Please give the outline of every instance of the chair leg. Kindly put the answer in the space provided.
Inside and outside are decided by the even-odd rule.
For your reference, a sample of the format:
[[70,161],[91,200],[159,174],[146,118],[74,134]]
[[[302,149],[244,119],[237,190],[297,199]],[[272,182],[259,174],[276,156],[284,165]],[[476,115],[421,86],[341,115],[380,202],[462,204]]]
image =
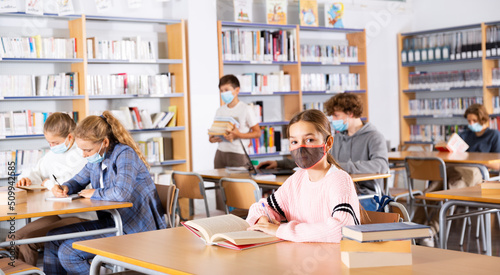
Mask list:
[[[465,236],[465,232],[467,224],[469,224],[470,227],[470,219],[471,218],[467,217],[463,219],[462,229],[461,231],[461,235],[459,243],[459,246],[463,246]],[[469,212],[469,208],[467,205],[465,208],[465,213],[467,213]]]
[[208,203],[206,196],[204,197],[204,201],[206,212],[206,216],[209,217],[210,217],[210,215]]
[[194,215],[194,201],[193,199],[189,199],[189,213],[190,217],[193,217]]
[[[451,226],[452,220],[448,220],[450,221],[447,221],[447,226],[446,239],[449,239],[449,235]],[[449,212],[449,216],[452,216],[454,213],[456,206],[451,206]]]

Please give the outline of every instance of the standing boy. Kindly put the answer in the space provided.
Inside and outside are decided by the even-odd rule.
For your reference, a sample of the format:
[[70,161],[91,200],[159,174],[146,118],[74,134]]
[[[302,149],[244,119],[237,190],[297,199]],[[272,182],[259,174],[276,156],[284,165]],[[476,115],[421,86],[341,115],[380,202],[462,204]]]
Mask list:
[[240,86],[238,79],[233,75],[224,75],[219,82],[219,87],[222,100],[225,104],[216,110],[216,117],[232,117],[239,123],[239,127],[227,132],[224,136],[225,140],[219,137],[210,135],[208,140],[212,143],[219,142],[218,149],[215,156],[214,163],[214,168],[224,168],[227,166],[246,166],[248,162],[240,142],[240,140],[247,149],[249,145],[249,139],[259,138],[261,134],[257,119],[251,108],[246,103],[239,101],[238,97]]

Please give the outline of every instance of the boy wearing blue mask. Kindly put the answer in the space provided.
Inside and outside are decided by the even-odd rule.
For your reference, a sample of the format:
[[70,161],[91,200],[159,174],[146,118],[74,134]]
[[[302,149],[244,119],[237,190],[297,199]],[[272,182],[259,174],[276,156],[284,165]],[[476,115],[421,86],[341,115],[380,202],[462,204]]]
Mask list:
[[225,140],[219,137],[210,135],[208,140],[212,143],[219,143],[215,157],[214,162],[214,168],[224,168],[228,166],[247,166],[247,160],[244,152],[239,140],[240,139],[244,146],[248,148],[250,139],[259,138],[261,133],[258,121],[252,109],[246,103],[239,101],[238,96],[240,88],[240,84],[237,78],[233,75],[224,75],[219,82],[219,88],[222,100],[225,104],[217,109],[216,113],[216,117],[231,117],[239,122],[239,127],[227,132],[224,136]]
[[[42,185],[50,190],[56,184],[53,177],[54,176],[61,182],[71,179],[76,174],[86,165],[87,161],[82,156],[82,152],[76,145],[73,132],[76,128],[76,124],[68,114],[57,112],[50,115],[46,120],[44,124],[44,136],[50,146],[50,150],[41,158],[33,169],[22,171],[16,186]],[[57,216],[50,216],[41,218],[28,224],[24,227],[16,231],[15,240],[45,236],[51,230],[55,228],[97,218],[95,213],[90,213],[70,214]],[[39,252],[37,251],[44,247],[44,243],[30,244],[15,246],[18,259],[36,267]]]
[[[459,134],[464,141],[469,145],[467,152],[500,152],[500,132],[494,129],[489,129],[489,115],[485,107],[480,104],[473,104],[469,106],[464,114],[464,118],[466,118],[468,123],[468,128]],[[498,169],[498,166],[489,168]]]

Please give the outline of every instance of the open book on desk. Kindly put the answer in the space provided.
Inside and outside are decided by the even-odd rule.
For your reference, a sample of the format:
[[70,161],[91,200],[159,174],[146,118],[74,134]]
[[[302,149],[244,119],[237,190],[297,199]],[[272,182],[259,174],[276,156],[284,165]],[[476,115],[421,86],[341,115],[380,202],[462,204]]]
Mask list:
[[188,221],[182,223],[185,227],[203,240],[208,245],[215,245],[237,250],[241,250],[255,247],[278,242],[282,240],[274,236],[261,232],[245,230],[250,226],[247,222],[241,218],[231,214],[225,215]]
[[69,195],[66,197],[46,197],[46,200],[49,201],[67,202],[70,202],[74,200],[83,198],[85,198],[77,194],[71,194],[73,195]]

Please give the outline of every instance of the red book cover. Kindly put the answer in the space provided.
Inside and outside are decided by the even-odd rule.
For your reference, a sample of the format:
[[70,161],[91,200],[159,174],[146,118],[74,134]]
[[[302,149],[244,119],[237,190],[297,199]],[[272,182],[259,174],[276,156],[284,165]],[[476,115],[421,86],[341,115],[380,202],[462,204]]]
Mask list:
[[139,129],[143,129],[142,121],[141,120],[140,113],[138,107],[129,107],[129,108],[135,115],[138,126]]

